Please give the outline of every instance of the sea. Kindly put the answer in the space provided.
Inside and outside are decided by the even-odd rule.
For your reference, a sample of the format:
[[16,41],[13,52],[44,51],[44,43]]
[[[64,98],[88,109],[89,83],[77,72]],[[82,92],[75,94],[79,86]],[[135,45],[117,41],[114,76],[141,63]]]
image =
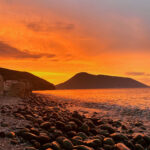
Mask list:
[[132,89],[127,88],[129,89],[94,89],[74,90],[57,90],[45,91],[41,91],[35,92],[39,94],[44,94],[47,98],[56,100],[68,104],[67,107],[70,111],[79,111],[85,115],[89,116],[94,115],[100,116],[111,117],[114,119],[119,119],[124,121],[129,120],[139,120],[144,122],[148,125],[150,125],[150,88],[136,88]]

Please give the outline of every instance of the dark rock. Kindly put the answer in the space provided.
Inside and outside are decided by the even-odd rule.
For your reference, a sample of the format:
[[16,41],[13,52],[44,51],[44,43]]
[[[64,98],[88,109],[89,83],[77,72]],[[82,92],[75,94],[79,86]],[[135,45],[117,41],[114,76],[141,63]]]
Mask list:
[[0,138],[4,138],[5,136],[5,132],[1,131],[0,134]]
[[39,135],[39,131],[37,129],[33,128],[30,129],[31,133],[32,133],[36,135]]
[[85,143],[81,140],[83,139],[79,136],[76,136],[72,138],[72,141],[74,145],[83,145]]
[[115,132],[115,130],[112,126],[105,124],[106,125],[101,125],[100,128],[104,130],[107,130],[110,134]]
[[128,140],[127,136],[123,135],[125,134],[117,133],[112,134],[110,135],[113,139],[115,142],[122,142]]
[[129,129],[128,132],[129,133],[131,134],[135,132],[131,129]]
[[58,143],[55,141],[54,140],[51,144],[52,149],[55,150],[61,150],[61,148],[59,144],[60,143]]
[[88,125],[85,123],[81,126],[80,130],[86,133],[88,133],[90,129]]
[[12,142],[10,143],[14,145],[18,144],[18,141],[16,139],[14,139],[9,142]]
[[73,149],[73,145],[71,141],[68,139],[64,139],[63,142],[63,147],[68,150],[72,150]]
[[122,130],[127,130],[128,128],[124,125],[121,126]]
[[84,140],[88,138],[86,134],[82,132],[77,133],[77,136],[79,136]]
[[146,141],[144,139],[144,135],[142,134],[136,134],[133,138],[133,139],[135,143],[140,144],[144,147],[147,145]]
[[63,122],[59,121],[57,121],[56,124],[56,128],[60,129],[64,129],[65,128],[65,124]]
[[76,130],[78,126],[74,121],[71,121],[67,124],[70,125],[73,130]]
[[111,138],[104,138],[104,139],[103,143],[109,145],[114,145],[115,143],[113,139]]
[[150,150],[150,146],[148,146],[147,150]]
[[25,128],[31,129],[33,127],[31,126],[33,125],[29,124],[25,126],[27,127]]
[[47,148],[51,148],[51,143],[47,143],[43,145],[42,145],[41,149],[44,150],[49,149]]
[[136,122],[135,125],[136,126],[138,127],[143,126],[143,123],[141,122]]
[[99,139],[89,139],[84,142],[87,146],[95,148],[101,147],[102,145],[102,141]]
[[20,130],[16,133],[18,136],[22,136],[25,132],[29,132],[31,131],[27,128],[25,128]]
[[101,135],[105,136],[109,136],[109,132],[106,130],[97,130],[97,132]]
[[51,123],[49,122],[43,122],[40,126],[41,128],[46,129],[50,129],[51,125]]
[[86,122],[89,127],[91,128],[95,128],[95,126],[92,120],[89,120]]
[[126,143],[124,144],[132,150],[136,149],[135,148],[135,147],[133,143],[134,142],[127,140],[129,141],[124,142]]
[[95,135],[98,134],[98,133],[96,129],[92,128],[91,130],[90,128],[90,132]]
[[117,143],[115,146],[117,150],[130,150],[130,148],[129,148],[122,143]]
[[20,119],[25,119],[25,118],[22,114],[18,113],[16,113],[15,116],[16,117]]
[[71,131],[67,132],[68,137],[72,138],[73,137],[77,135],[78,134],[74,131]]
[[112,124],[112,126],[117,127],[117,128],[121,126],[122,125],[120,121],[113,121]]
[[50,137],[44,133],[40,133],[40,135],[38,137],[38,141],[43,144],[50,142]]
[[61,145],[63,145],[63,140],[67,138],[63,136],[60,136],[56,138],[56,141]]
[[64,129],[67,133],[67,131],[71,131],[73,129],[71,125],[70,124],[66,124],[68,125],[65,125]]
[[95,150],[93,148],[83,145],[77,145],[79,146],[75,146],[74,149],[81,150]]
[[144,147],[143,146],[139,144],[135,144],[135,149],[138,150],[144,150]]
[[32,147],[29,147],[25,148],[25,150],[38,150],[36,148]]
[[55,138],[60,137],[58,136],[63,136],[63,134],[61,130],[54,130],[53,134]]
[[22,137],[27,140],[35,140],[39,138],[34,134],[29,132],[25,132],[21,134]]
[[72,117],[79,119],[81,121],[83,121],[83,116],[82,116],[76,111],[74,111],[72,115]]
[[30,115],[26,115],[25,117],[27,120],[34,121],[34,117]]
[[49,130],[50,132],[54,132],[56,129],[56,127],[55,126],[51,126]]
[[144,135],[143,138],[147,144],[148,145],[150,145],[150,136]]
[[71,120],[77,124],[79,126],[83,125],[82,124],[82,121],[77,118],[72,118]]
[[103,146],[104,150],[113,150],[115,148],[113,147],[115,146],[111,145],[104,144]]
[[30,142],[35,148],[39,149],[41,145],[40,143],[35,140],[31,140]]
[[8,127],[9,126],[8,123],[2,122],[1,125],[1,127]]
[[142,137],[145,135],[141,134],[135,134],[133,137],[133,139],[135,142],[144,138]]

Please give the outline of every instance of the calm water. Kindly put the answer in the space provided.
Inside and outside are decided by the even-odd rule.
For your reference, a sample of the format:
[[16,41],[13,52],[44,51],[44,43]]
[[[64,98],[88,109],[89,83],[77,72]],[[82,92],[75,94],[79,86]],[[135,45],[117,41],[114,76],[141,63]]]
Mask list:
[[53,98],[60,101],[65,101],[71,105],[67,106],[72,110],[78,110],[85,113],[89,114],[95,112],[102,115],[111,116],[122,119],[133,118],[133,119],[137,118],[146,121],[150,122],[150,88],[145,88],[147,89],[111,89],[81,90],[65,90],[45,91],[39,91],[38,93],[46,95],[51,98]]

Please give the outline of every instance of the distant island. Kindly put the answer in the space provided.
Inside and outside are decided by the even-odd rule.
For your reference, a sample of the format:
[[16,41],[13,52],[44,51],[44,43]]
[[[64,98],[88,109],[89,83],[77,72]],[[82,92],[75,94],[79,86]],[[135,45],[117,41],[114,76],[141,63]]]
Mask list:
[[120,77],[104,75],[94,75],[84,72],[82,72],[77,74],[70,79],[63,83],[56,85],[56,88],[59,89],[93,89],[110,88],[144,88],[148,87],[148,86],[140,82],[133,79],[124,77]]
[[55,88],[55,86],[51,83],[45,80],[34,75],[30,73],[26,72],[17,71],[3,68],[0,68],[0,75],[2,75],[5,81],[6,80],[24,80],[28,81],[31,85],[32,86],[32,90],[54,90]]

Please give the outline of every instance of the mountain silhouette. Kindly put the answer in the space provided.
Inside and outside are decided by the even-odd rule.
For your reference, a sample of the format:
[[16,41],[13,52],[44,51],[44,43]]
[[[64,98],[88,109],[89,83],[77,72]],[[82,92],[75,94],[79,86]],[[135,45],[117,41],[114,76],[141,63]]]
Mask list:
[[56,85],[56,88],[59,89],[91,89],[108,88],[144,88],[148,87],[148,86],[142,83],[130,78],[120,77],[104,75],[95,75],[89,74],[85,72],[82,72],[77,74],[70,79],[63,83]]
[[3,68],[0,68],[0,74],[3,76],[4,80],[16,80],[21,81],[19,80],[24,80],[28,81],[31,85],[33,90],[54,90],[55,88],[55,86],[51,83],[45,80],[34,75],[30,73],[26,72],[17,71]]

